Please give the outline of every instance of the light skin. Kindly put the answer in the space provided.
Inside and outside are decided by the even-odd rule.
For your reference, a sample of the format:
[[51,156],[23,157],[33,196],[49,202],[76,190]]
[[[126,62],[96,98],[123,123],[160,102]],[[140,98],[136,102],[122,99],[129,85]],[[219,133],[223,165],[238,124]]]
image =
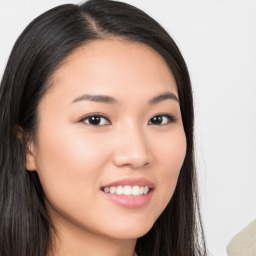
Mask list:
[[[55,242],[55,256],[83,255],[98,256],[133,256],[137,238],[146,234],[163,211],[172,197],[186,152],[186,139],[182,122],[175,79],[162,57],[148,46],[138,43],[115,39],[93,41],[75,50],[54,74],[51,87],[39,102],[39,121],[36,140],[30,144],[27,154],[26,165],[28,170],[37,172],[46,196],[46,204],[51,218],[59,234]],[[141,178],[149,180],[153,184],[152,195],[147,203],[139,207],[130,208],[109,200],[101,189],[104,185],[127,178]],[[98,116],[99,123],[95,124],[88,115]],[[87,95],[104,95],[112,98],[103,97],[93,98]]]

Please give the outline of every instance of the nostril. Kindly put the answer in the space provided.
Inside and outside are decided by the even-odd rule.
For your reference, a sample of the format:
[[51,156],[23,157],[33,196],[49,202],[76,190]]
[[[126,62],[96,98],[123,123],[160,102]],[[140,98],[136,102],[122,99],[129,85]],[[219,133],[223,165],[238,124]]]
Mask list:
[[119,167],[124,166],[122,167],[127,167],[135,169],[142,168],[146,167],[150,165],[151,161],[149,156],[145,154],[146,155],[133,155],[128,153],[126,154],[122,154],[116,155],[113,159],[114,164]]

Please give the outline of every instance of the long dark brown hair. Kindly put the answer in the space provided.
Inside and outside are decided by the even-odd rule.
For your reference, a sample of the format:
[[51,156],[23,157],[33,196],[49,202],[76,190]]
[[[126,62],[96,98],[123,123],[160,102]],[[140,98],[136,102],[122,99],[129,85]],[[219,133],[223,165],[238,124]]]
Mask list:
[[[53,227],[44,203],[44,194],[38,176],[36,172],[28,172],[25,167],[25,153],[28,140],[34,138],[37,130],[38,118],[38,103],[48,88],[49,82],[55,70],[61,65],[62,61],[76,49],[92,40],[114,37],[145,44],[152,48],[164,58],[175,78],[177,86],[183,123],[187,141],[187,150],[174,195],[164,211],[147,234],[137,240],[136,249],[139,256],[198,256],[206,255],[205,243],[200,216],[196,174],[194,163],[193,128],[193,102],[189,74],[183,58],[176,44],[163,27],[142,11],[130,5],[120,2],[105,0],[91,0],[80,5],[68,4],[59,6],[44,13],[30,23],[15,43],[7,64],[2,80],[0,90],[0,238],[0,256],[46,256],[51,247],[51,231]],[[21,128],[28,135],[25,140],[18,137],[17,127]]]

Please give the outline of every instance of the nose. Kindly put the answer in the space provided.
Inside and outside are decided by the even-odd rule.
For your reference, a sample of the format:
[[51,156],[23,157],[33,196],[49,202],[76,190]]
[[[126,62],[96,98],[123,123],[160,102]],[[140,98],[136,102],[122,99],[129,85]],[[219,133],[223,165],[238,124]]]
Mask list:
[[145,134],[141,130],[133,128],[126,129],[121,131],[116,134],[115,146],[115,150],[114,154],[113,159],[114,164],[119,167],[125,166],[129,167],[133,169],[137,169],[142,168],[151,164],[152,162],[152,156],[147,138]]

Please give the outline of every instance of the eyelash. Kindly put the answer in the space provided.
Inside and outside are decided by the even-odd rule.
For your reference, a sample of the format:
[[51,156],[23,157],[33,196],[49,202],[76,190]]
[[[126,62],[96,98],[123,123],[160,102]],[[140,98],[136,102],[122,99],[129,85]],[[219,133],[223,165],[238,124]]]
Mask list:
[[[101,114],[93,113],[95,114],[92,114],[88,115],[80,120],[80,122],[83,122],[87,124],[92,126],[103,126],[110,125],[111,123],[108,118]],[[171,124],[176,122],[176,118],[172,115],[168,114],[158,114],[154,116],[149,120],[149,124],[151,122],[150,126],[151,125],[155,125],[160,126]],[[84,121],[88,120],[93,117],[100,118],[102,121],[102,118],[106,120],[109,123],[107,124],[102,124],[100,125],[101,121],[100,122],[99,124],[91,124]],[[154,118],[158,118],[159,117],[163,118],[161,119],[162,121],[164,117],[165,118],[167,119],[167,122],[163,124],[152,124],[152,121],[150,121]],[[157,121],[160,120],[159,118]],[[97,120],[99,120],[98,118]]]

